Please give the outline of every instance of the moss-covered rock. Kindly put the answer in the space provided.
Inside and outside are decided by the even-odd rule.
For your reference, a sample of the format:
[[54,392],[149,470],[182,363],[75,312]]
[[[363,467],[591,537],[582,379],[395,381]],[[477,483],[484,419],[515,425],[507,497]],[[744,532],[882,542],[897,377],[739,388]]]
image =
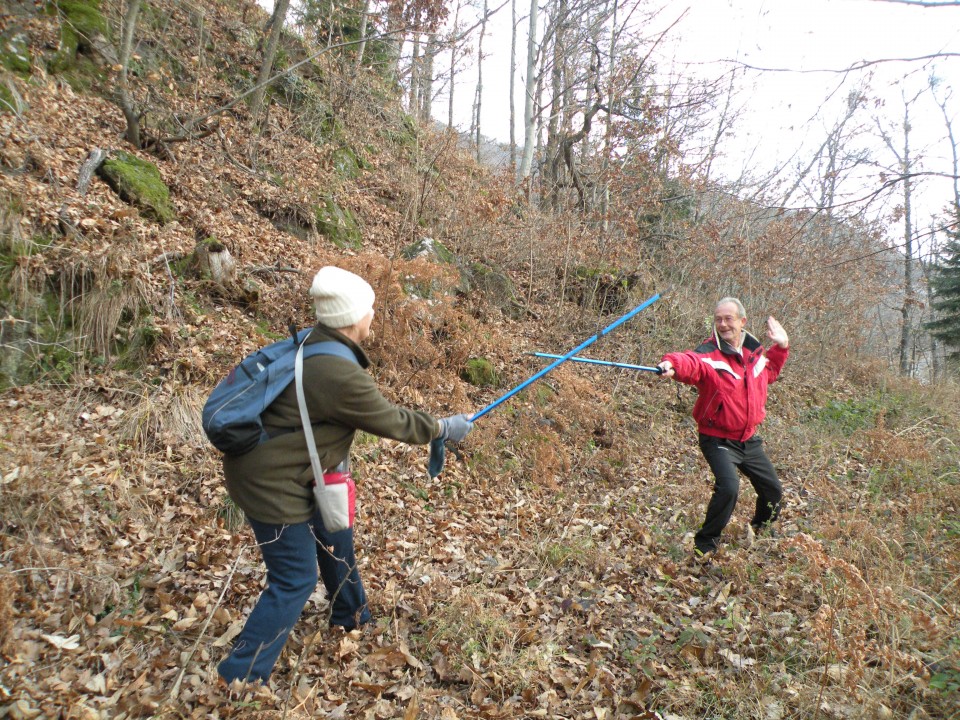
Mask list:
[[361,233],[357,222],[351,211],[338,205],[332,197],[326,197],[316,206],[315,215],[318,230],[340,248],[359,250],[362,244]]
[[109,24],[101,11],[101,0],[58,0],[50,6],[59,11],[65,22],[78,36],[78,43],[81,48],[91,47],[90,41],[97,35],[107,38],[111,37]]
[[103,65],[96,62],[90,55],[77,55],[69,66],[55,72],[77,93],[98,94],[105,94],[110,87],[106,70]]
[[499,374],[493,364],[488,360],[484,358],[470,358],[460,373],[460,377],[465,381],[477,387],[496,386],[500,381]]
[[475,290],[482,292],[489,303],[497,307],[505,314],[511,317],[519,317],[521,308],[516,296],[516,289],[512,280],[503,272],[493,267],[476,261],[464,269],[463,276],[464,292],[471,292]]
[[424,237],[405,247],[401,251],[401,256],[406,259],[410,260],[418,258],[426,258],[444,264],[455,264],[456,260],[456,256],[444,244],[429,237]]
[[630,293],[641,280],[641,276],[637,273],[626,272],[614,267],[598,267],[578,266],[564,278],[565,286],[564,294],[567,299],[585,307],[594,308],[606,314],[623,311],[630,299]]
[[349,146],[342,146],[334,151],[332,155],[332,162],[335,169],[340,176],[347,179],[354,179],[359,175],[361,166],[357,154]]
[[98,174],[126,201],[139,208],[142,214],[163,224],[174,219],[176,214],[170,199],[168,188],[164,183],[158,169],[154,164],[122,151],[113,153],[98,169]]
[[76,62],[79,43],[79,36],[68,23],[61,24],[59,44],[57,48],[47,60],[46,64],[49,71],[55,74],[61,74],[71,69]]
[[59,44],[56,50],[47,60],[47,67],[50,72],[58,74],[71,70],[76,62],[78,51],[85,51],[95,46],[95,38],[110,38],[110,26],[101,10],[100,0],[58,0],[47,5],[48,11],[52,14],[59,14],[62,19]]
[[10,29],[0,35],[0,67],[23,76],[29,75],[32,67],[32,57],[30,51],[28,37],[24,31]]

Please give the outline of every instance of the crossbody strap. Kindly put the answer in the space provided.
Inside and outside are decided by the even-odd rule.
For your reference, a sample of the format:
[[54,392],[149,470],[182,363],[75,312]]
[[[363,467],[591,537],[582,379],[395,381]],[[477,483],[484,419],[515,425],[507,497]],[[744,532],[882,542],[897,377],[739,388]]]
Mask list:
[[301,344],[297,352],[295,363],[295,384],[300,414],[315,480],[317,488],[321,489],[325,487],[323,477],[324,472],[320,463],[309,415],[307,410],[302,378],[303,374],[303,361],[304,345]]

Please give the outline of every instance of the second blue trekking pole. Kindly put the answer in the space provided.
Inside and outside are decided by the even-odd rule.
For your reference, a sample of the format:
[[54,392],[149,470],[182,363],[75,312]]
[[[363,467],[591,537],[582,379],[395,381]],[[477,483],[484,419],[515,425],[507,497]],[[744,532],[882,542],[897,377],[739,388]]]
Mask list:
[[617,327],[635,316],[659,299],[660,295],[656,294],[637,307],[582,343],[572,350],[557,359],[525,381],[472,416],[471,420],[475,421],[518,393],[543,376],[594,343],[600,338],[608,334]]
[[[650,372],[658,374],[662,374],[661,368],[654,366],[647,366],[594,359],[590,358],[573,357],[569,360],[571,361],[632,370]],[[559,358],[564,357],[560,355],[538,352],[528,353],[536,357],[551,358]]]
[[[660,298],[660,294],[656,294],[579,345],[502,396],[473,415],[470,421],[475,421],[524,389],[543,376],[592,344],[641,312]],[[443,468],[445,459],[445,444],[439,437],[431,442],[428,470],[431,479],[440,474]]]

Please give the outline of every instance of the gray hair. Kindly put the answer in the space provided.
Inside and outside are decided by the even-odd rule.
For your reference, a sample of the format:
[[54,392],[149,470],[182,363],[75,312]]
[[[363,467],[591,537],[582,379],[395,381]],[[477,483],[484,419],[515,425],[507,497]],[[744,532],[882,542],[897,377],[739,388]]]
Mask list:
[[739,318],[743,318],[746,316],[745,309],[741,301],[737,298],[728,296],[723,298],[718,301],[715,307],[716,308],[724,304],[734,304],[737,309]]

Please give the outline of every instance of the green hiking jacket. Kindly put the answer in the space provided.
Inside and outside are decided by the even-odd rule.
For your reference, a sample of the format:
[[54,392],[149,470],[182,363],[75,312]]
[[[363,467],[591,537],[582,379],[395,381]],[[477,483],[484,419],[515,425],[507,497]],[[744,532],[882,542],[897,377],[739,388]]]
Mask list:
[[[303,386],[321,465],[325,469],[333,468],[349,456],[349,451],[357,430],[412,444],[427,444],[440,433],[439,421],[429,414],[397,407],[383,396],[366,370],[371,363],[361,348],[336,330],[318,324],[306,342],[337,341],[346,345],[356,354],[359,365],[337,356],[319,355],[304,359]],[[312,517],[315,507],[312,487],[314,480],[309,454],[303,433],[294,382],[267,408],[262,417],[264,426],[271,439],[242,456],[224,456],[223,466],[227,489],[231,498],[247,515],[261,522],[275,524],[303,523]]]

